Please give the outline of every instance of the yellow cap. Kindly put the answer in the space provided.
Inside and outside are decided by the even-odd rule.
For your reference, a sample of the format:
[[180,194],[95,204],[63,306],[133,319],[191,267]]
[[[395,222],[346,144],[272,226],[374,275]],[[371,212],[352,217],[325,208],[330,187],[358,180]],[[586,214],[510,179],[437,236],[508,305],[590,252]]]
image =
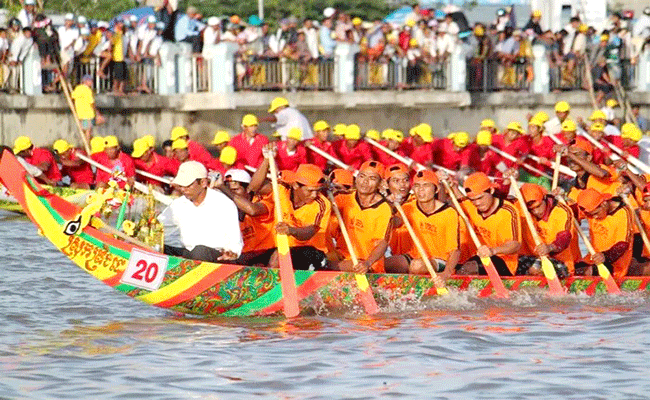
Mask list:
[[255,126],[259,124],[258,119],[255,115],[251,114],[247,114],[242,118],[242,123],[240,124],[244,127],[246,127]]
[[104,138],[99,136],[96,136],[91,139],[90,143],[91,149],[91,155],[94,154],[98,153],[103,152],[105,145]]
[[270,107],[268,110],[269,114],[270,113],[274,112],[277,108],[284,106],[288,106],[289,104],[288,100],[285,98],[281,97],[277,97],[272,100]]
[[368,130],[365,134],[365,136],[372,139],[376,141],[378,141],[381,139],[380,134],[378,130],[370,129],[372,130]]
[[396,141],[401,144],[404,139],[404,133],[398,130],[392,130],[391,128],[391,132],[389,137],[388,138]]
[[151,148],[155,147],[155,137],[152,135],[146,135],[141,139],[145,139],[147,143],[148,143]]
[[496,125],[494,120],[490,119],[486,119],[482,120],[480,127],[483,128],[496,128]]
[[414,27],[416,25],[416,21],[412,19],[408,19],[406,22],[406,25],[410,27]]
[[180,149],[186,149],[188,148],[188,144],[187,140],[183,139],[175,139],[172,144],[172,148],[173,150]]
[[297,127],[294,127],[290,129],[287,135],[287,139],[288,138],[294,139],[299,141],[302,140],[302,131],[301,129]]
[[413,38],[412,37],[409,41],[409,45],[413,47],[417,46],[418,44],[418,43],[417,39]]
[[492,134],[490,131],[486,130],[482,130],[477,133],[476,141],[477,145],[489,146],[492,145]]
[[620,105],[616,99],[608,99],[606,102],[606,106],[610,108],[614,108]]
[[561,102],[557,102],[555,106],[555,111],[558,112],[566,112],[570,111],[570,106],[568,102],[564,101],[559,101]]
[[581,33],[586,33],[588,30],[588,26],[586,24],[582,24],[578,27],[578,31]]
[[477,25],[474,29],[474,34],[477,36],[483,36],[485,33],[484,29],[481,25]]
[[470,140],[469,135],[467,132],[457,132],[454,136],[452,140],[455,145],[461,148],[462,148],[466,147],[469,143]]
[[630,139],[634,141],[639,141],[642,137],[642,132],[635,124],[631,123],[626,123],[622,125],[621,130],[621,138],[625,138]]
[[327,122],[323,120],[319,120],[314,123],[313,128],[314,131],[322,131],[330,128],[329,124]]
[[60,139],[54,142],[53,146],[54,150],[59,154],[63,154],[64,153],[72,147],[68,142],[62,139]]
[[361,136],[360,133],[360,128],[359,126],[355,124],[351,124],[346,127],[345,134],[345,139],[352,140],[359,140]]
[[535,17],[541,17],[542,15],[542,14],[541,10],[535,10],[532,12],[532,16]]
[[421,123],[421,124],[415,127],[414,132],[417,135],[421,137],[424,142],[429,143],[433,142],[432,129],[430,125],[425,123]]
[[220,131],[215,132],[214,138],[212,142],[211,141],[212,144],[217,145],[228,142],[230,141],[230,137],[227,131],[223,130],[218,130]]
[[357,17],[356,17],[352,19],[352,24],[356,26],[359,25],[361,25],[363,21],[362,20],[361,18]]
[[333,129],[333,134],[337,136],[345,136],[347,125],[343,124],[336,124]]
[[593,120],[592,121],[600,119],[606,120],[606,116],[604,112],[600,110],[594,110],[589,118],[589,120]]
[[14,146],[13,150],[14,154],[18,154],[22,151],[26,150],[33,146],[33,145],[30,139],[26,136],[19,136],[14,142]]
[[512,130],[516,131],[521,134],[524,134],[525,132],[520,123],[518,122],[511,122],[507,125],[506,130]]
[[609,41],[609,35],[607,34],[602,34],[600,37],[600,41]]
[[539,127],[543,127],[544,123],[542,120],[536,117],[534,117],[529,121],[529,125],[537,126]]
[[571,132],[576,131],[576,125],[572,120],[568,119],[567,119],[561,124],[562,131]]
[[177,126],[172,129],[171,134],[171,140],[174,141],[178,139],[189,135],[188,131],[183,127],[179,126]]
[[381,133],[381,138],[386,140],[390,139],[393,131],[393,129],[389,128],[384,130]]
[[119,146],[119,142],[116,136],[110,135],[111,136],[106,136],[104,139],[104,148],[111,147],[117,147]]
[[548,114],[545,112],[541,111],[537,113],[536,113],[533,118],[535,118],[539,120],[543,123],[544,123],[550,120],[550,118]]
[[146,138],[139,138],[141,139],[136,139],[133,143],[133,151],[130,155],[134,158],[140,158],[151,147],[148,142]]
[[219,159],[220,162],[225,165],[233,165],[235,162],[237,158],[237,151],[234,147],[230,146],[226,146],[221,152]]
[[599,122],[595,122],[597,123],[593,123],[590,127],[590,130],[600,132],[604,131],[605,125]]

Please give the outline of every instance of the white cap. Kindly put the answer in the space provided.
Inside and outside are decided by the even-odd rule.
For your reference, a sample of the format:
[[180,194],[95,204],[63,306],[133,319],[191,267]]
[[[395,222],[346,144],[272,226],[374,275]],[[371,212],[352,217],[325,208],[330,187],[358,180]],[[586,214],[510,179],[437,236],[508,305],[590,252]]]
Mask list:
[[24,3],[24,5],[35,5],[35,0],[25,0]]
[[208,26],[214,26],[219,24],[220,23],[220,19],[218,17],[214,16],[210,17],[209,17],[207,22]]
[[149,17],[148,15],[147,22],[150,23],[156,23],[157,21],[155,16],[151,15]]
[[100,28],[109,28],[109,26],[108,22],[104,21],[100,21],[97,23],[97,27]]
[[186,187],[190,185],[198,179],[203,179],[207,178],[207,170],[205,166],[199,162],[195,161],[188,161],[181,164],[178,171],[176,177],[172,180],[171,184],[176,184],[182,187]]
[[75,19],[73,14],[71,13],[67,13],[64,18],[65,18],[66,22],[68,20],[74,21],[74,19]]
[[129,21],[132,22],[137,22],[138,20],[138,18],[134,15],[130,15],[129,17]]
[[336,11],[335,9],[331,7],[328,7],[324,9],[323,14],[325,18],[329,18],[333,16],[334,15]]
[[80,29],[80,34],[81,36],[85,36],[90,35],[90,29],[87,27],[85,26]]
[[164,22],[160,21],[159,20],[156,24],[156,28],[161,30],[165,29],[165,25]]
[[87,18],[84,16],[82,15],[77,18],[77,22],[80,24],[84,24],[87,23]]
[[229,178],[233,181],[243,183],[249,184],[251,181],[251,177],[248,173],[247,171],[240,169],[229,169],[225,174],[225,179]]

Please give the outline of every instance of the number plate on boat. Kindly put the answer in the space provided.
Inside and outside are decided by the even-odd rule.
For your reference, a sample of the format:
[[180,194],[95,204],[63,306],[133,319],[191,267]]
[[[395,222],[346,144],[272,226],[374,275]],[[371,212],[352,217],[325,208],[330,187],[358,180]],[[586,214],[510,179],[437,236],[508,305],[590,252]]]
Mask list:
[[130,256],[128,265],[120,281],[122,283],[148,290],[153,291],[157,290],[161,285],[167,269],[168,261],[168,257],[158,254],[146,252],[138,249],[133,249]]

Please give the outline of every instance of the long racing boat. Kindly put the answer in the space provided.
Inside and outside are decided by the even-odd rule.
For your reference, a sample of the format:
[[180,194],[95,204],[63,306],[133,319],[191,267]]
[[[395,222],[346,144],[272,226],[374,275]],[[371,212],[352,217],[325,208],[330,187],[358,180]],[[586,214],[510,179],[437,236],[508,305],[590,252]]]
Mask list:
[[[84,221],[83,209],[42,187],[27,173],[10,152],[6,151],[0,158],[0,180],[8,189],[40,232],[60,251],[84,271],[120,292],[148,304],[188,314],[208,316],[245,316],[280,315],[284,306],[278,270],[240,265],[211,263],[170,256],[127,242],[101,230],[102,221],[92,215],[89,221]],[[298,271],[294,271],[301,313],[312,314],[322,310],[349,309],[359,305],[357,283],[354,274],[335,271]],[[430,277],[401,274],[366,274],[377,302],[381,305],[394,298],[406,296],[413,301],[425,301],[439,295]],[[473,290],[480,296],[491,296],[494,290],[487,276],[453,276],[445,283],[450,290],[464,291]],[[572,276],[561,281],[568,293],[603,294],[607,292],[600,277]],[[548,290],[546,278],[535,276],[503,277],[504,286],[509,290],[515,291],[530,287]],[[650,277],[625,277],[617,282],[624,292],[649,291]]]

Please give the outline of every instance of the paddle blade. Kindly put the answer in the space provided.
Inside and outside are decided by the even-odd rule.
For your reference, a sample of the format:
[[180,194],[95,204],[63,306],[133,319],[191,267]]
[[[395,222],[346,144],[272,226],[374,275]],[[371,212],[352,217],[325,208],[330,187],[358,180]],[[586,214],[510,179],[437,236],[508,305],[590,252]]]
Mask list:
[[621,290],[616,283],[610,272],[605,265],[601,263],[597,265],[598,272],[604,283],[607,289],[608,293],[613,294],[621,294]]
[[550,260],[546,257],[541,257],[541,264],[543,273],[547,280],[549,287],[549,294],[556,296],[565,294],[565,291],[560,282],[558,278],[554,267]]
[[367,314],[371,315],[379,312],[379,308],[375,300],[367,278],[364,274],[355,274],[355,278],[359,289],[359,296]]
[[509,294],[507,290],[504,286],[500,276],[498,274],[494,265],[489,257],[482,257],[481,260],[485,268],[489,278],[491,282],[495,292],[495,296],[499,298],[509,298]]
[[280,271],[280,278],[284,304],[284,313],[287,318],[298,316],[299,312],[299,303],[292,262],[287,236],[278,234],[276,237],[278,251]]

